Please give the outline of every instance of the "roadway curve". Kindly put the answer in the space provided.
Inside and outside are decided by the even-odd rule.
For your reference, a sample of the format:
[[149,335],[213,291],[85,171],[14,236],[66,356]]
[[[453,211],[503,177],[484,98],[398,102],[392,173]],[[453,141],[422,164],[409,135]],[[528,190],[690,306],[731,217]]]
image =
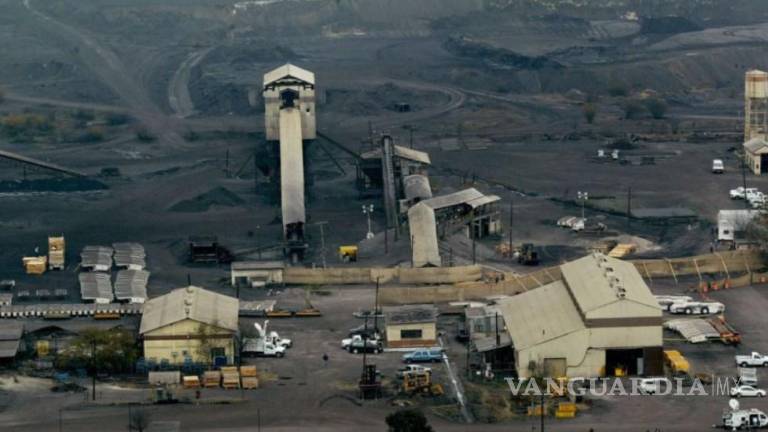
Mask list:
[[174,147],[184,147],[184,142],[180,135],[174,130],[176,125],[151,101],[146,92],[127,72],[128,68],[114,52],[98,43],[95,39],[85,32],[45,14],[34,7],[31,0],[22,0],[23,6],[33,15],[45,24],[45,30],[55,34],[59,39],[72,45],[77,51],[77,55],[83,64],[87,67],[127,105],[131,113],[138,119],[164,144]]
[[178,118],[185,118],[195,114],[195,107],[189,91],[189,85],[191,70],[200,63],[214,47],[211,47],[193,52],[180,64],[169,83],[168,90],[168,101],[170,107]]

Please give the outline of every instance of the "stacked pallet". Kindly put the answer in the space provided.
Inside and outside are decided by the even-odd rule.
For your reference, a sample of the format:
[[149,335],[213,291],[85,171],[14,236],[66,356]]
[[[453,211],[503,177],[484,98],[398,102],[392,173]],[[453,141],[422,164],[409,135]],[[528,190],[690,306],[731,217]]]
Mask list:
[[201,387],[200,378],[196,375],[192,375],[190,376],[184,376],[183,379],[183,387],[187,389],[197,389]]
[[238,368],[233,366],[234,367],[221,367],[222,380],[222,384],[223,388],[228,389],[236,389],[240,388],[240,373],[238,372]]
[[203,377],[203,386],[206,388],[215,388],[220,386],[221,382],[221,371],[205,371]]
[[608,254],[609,257],[618,258],[623,258],[635,252],[636,248],[636,245],[628,243],[620,243],[613,248]]
[[259,387],[259,381],[257,375],[257,370],[255,366],[240,366],[240,372],[241,380],[243,389],[255,389]]

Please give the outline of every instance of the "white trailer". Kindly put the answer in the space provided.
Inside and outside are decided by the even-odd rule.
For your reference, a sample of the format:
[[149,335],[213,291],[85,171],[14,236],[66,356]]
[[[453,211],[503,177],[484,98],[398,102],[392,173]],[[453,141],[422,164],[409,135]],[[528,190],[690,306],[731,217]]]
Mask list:
[[669,312],[676,314],[685,314],[689,315],[694,314],[704,314],[702,315],[721,313],[725,311],[725,304],[718,302],[683,301],[683,302],[672,303],[668,308]]

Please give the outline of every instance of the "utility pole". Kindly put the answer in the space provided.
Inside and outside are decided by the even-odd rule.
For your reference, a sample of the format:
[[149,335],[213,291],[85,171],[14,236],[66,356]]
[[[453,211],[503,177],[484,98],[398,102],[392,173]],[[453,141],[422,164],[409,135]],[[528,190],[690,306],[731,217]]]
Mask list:
[[92,400],[95,401],[96,399],[96,361],[95,357],[96,349],[96,340],[92,338],[91,345],[91,361],[92,383]]
[[743,192],[743,198],[746,210],[750,208],[749,202],[747,198],[747,194],[746,171],[746,150],[742,150],[741,155],[741,168]]
[[476,243],[475,226],[474,209],[471,213],[470,230],[472,231],[470,232],[472,243],[472,259],[473,265],[476,264]]
[[509,255],[511,260],[514,260],[514,254],[512,253],[513,247],[512,240],[513,242],[512,236],[513,216],[514,204],[512,199],[510,196],[510,207],[509,228],[508,227],[509,232],[508,234],[509,240]]
[[499,347],[500,343],[499,323],[499,319],[498,312],[497,310],[495,313],[495,336],[497,348]]
[[588,192],[585,192],[577,191],[577,196],[580,201],[581,199],[582,207],[582,213],[581,217],[583,221],[585,218],[585,206],[586,202],[588,199]]
[[374,210],[374,205],[372,204],[368,204],[370,205],[362,205],[362,212],[367,216],[367,220],[368,230],[366,235],[366,239],[370,239],[374,238],[374,234],[372,230],[371,218],[371,214],[372,214]]
[[544,400],[545,396],[544,395],[544,391],[540,391],[541,410],[540,411],[540,432],[544,432]]
[[256,225],[256,229],[254,234],[257,251],[259,261],[262,258],[260,244],[259,239],[260,241],[259,235],[260,225]]
[[378,323],[379,305],[378,301],[379,297],[380,279],[380,277],[377,277],[376,280],[375,296],[374,311],[374,329],[377,333],[378,331]]

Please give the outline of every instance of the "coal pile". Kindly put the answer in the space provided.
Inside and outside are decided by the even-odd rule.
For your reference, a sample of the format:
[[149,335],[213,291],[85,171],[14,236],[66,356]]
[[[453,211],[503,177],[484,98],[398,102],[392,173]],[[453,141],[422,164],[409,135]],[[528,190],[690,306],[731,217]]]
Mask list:
[[217,187],[194,198],[187,200],[181,201],[173,205],[170,210],[176,212],[204,212],[213,207],[236,207],[245,203],[239,196],[227,189],[222,187]]
[[0,181],[0,193],[27,192],[74,192],[104,190],[109,188],[103,183],[89,178],[75,177],[67,177],[65,178],[33,179],[25,180],[12,180]]

